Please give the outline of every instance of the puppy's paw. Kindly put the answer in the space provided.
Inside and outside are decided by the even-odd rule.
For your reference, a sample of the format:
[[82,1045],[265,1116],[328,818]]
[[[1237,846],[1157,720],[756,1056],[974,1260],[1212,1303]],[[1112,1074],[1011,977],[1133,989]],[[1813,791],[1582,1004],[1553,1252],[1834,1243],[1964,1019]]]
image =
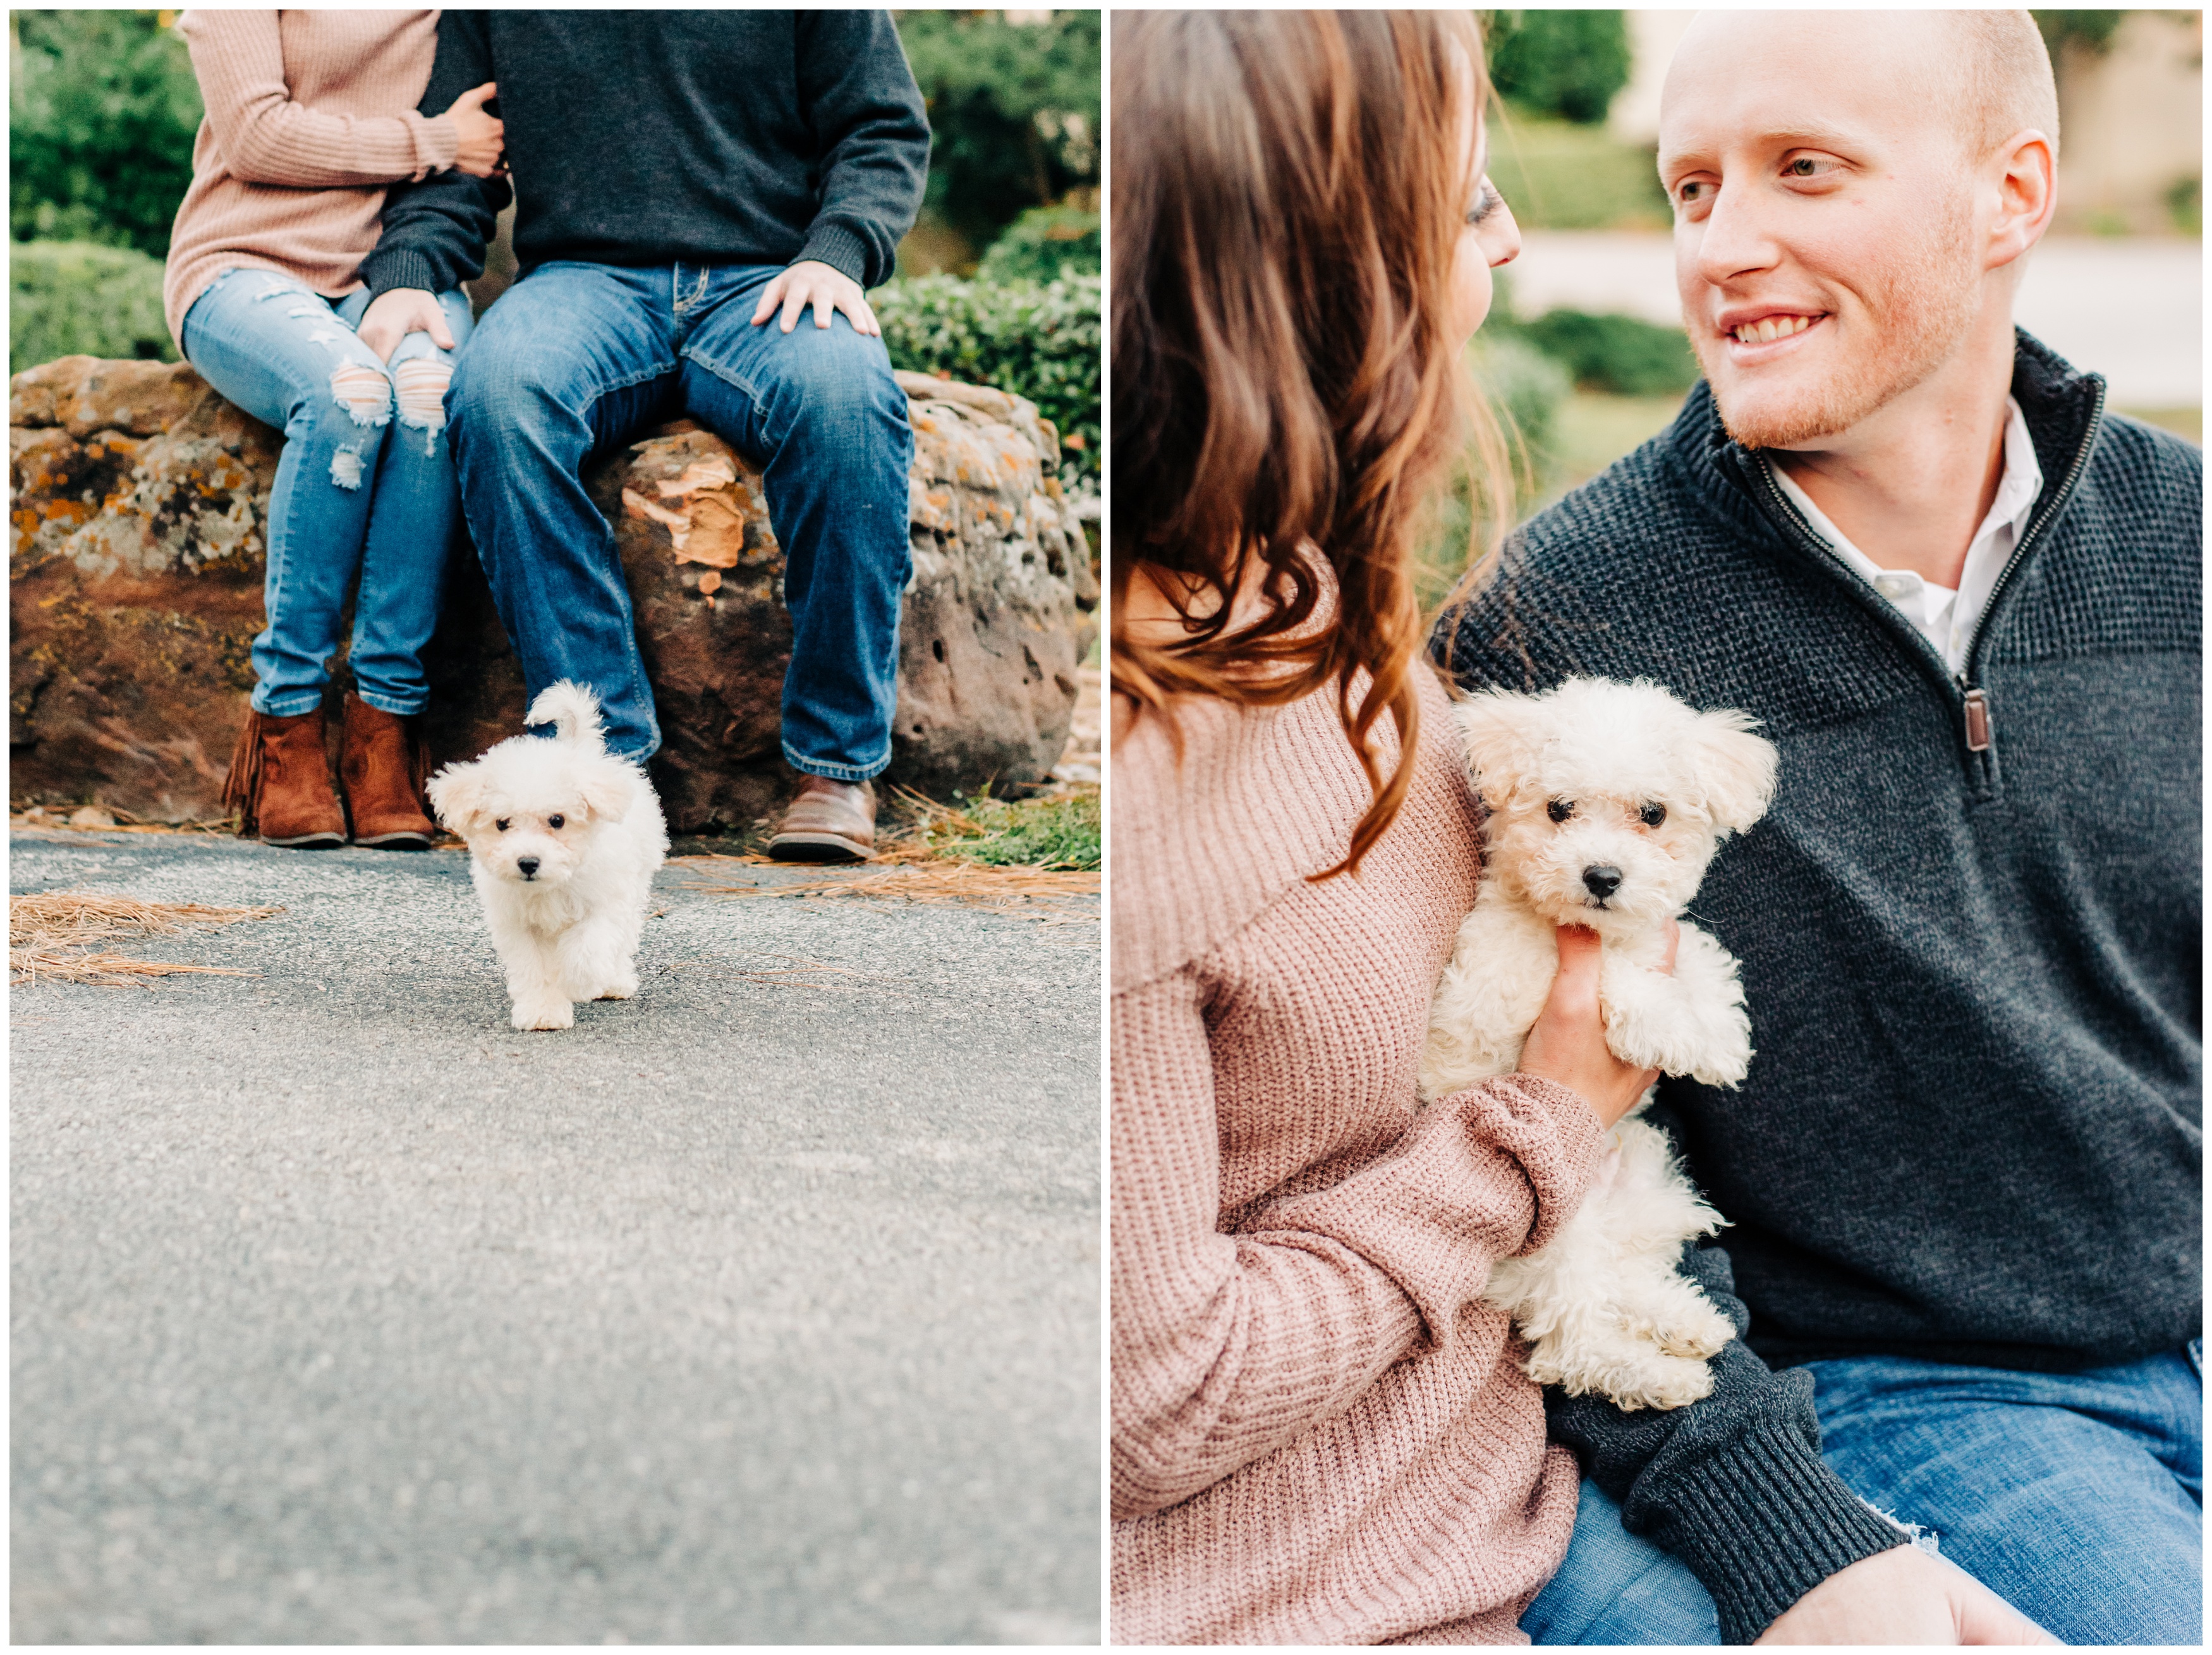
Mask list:
[[1705,1361],[1699,1359],[1656,1353],[1632,1370],[1614,1372],[1601,1390],[1625,1412],[1644,1409],[1667,1410],[1683,1407],[1704,1398],[1711,1392],[1715,1380]]
[[550,999],[544,1001],[516,1001],[511,1019],[512,1026],[518,1031],[548,1031],[570,1028],[574,1021],[574,1006],[568,1001]]
[[635,994],[638,984],[635,976],[632,975],[604,987],[594,998],[603,1001],[617,1001],[629,999]]
[[1649,1336],[1666,1355],[1705,1360],[1717,1354],[1735,1336],[1734,1323],[1718,1311],[1702,1302],[1694,1306],[1686,1306],[1656,1322],[1649,1330]]

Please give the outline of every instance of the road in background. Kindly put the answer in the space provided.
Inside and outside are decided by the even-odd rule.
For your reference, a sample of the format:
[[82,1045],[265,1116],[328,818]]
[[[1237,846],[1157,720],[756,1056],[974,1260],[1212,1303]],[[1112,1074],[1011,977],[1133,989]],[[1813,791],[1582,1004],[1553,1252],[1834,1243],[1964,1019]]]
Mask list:
[[695,888],[717,864],[673,865],[661,875],[635,1001],[584,1007],[572,1031],[516,1035],[459,853],[294,852],[185,836],[17,834],[11,874],[17,891],[76,888],[170,902],[283,905],[281,917],[126,951],[260,971],[132,989],[42,983],[11,993],[13,1635],[16,1642],[1077,1642],[1099,1634],[1099,979],[1097,900],[1047,922],[965,909],[720,897]]

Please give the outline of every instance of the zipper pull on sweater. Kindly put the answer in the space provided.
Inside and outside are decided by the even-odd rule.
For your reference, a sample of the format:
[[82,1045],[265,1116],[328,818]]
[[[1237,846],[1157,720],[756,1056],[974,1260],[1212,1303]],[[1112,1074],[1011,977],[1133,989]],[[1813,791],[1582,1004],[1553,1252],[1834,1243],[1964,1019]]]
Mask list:
[[1988,691],[1977,688],[1966,691],[1964,703],[1966,743],[1969,751],[1979,752],[1988,751],[1992,745]]

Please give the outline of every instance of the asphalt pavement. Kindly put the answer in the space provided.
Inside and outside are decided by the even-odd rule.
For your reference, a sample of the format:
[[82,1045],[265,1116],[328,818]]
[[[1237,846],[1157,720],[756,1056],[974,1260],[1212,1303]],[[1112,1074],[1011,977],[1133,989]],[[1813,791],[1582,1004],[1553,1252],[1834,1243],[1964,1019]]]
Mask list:
[[19,1642],[1092,1642],[1100,1622],[1099,951],[1095,898],[1045,921],[973,909],[728,897],[698,889],[731,865],[672,864],[659,879],[635,1000],[583,1007],[571,1031],[514,1034],[460,853],[290,852],[198,836],[19,832],[10,842],[13,891],[82,889],[163,901],[283,905],[281,916],[127,951],[258,971],[252,977],[172,977],[153,990],[42,983],[11,991],[13,1639]]

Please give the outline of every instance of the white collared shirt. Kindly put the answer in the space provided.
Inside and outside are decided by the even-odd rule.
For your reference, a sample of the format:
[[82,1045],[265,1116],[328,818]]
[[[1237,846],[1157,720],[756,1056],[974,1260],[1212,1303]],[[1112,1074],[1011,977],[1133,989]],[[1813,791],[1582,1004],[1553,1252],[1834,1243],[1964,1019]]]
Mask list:
[[1957,588],[1940,587],[1906,569],[1884,569],[1848,540],[1780,465],[1769,464],[1774,478],[1817,535],[1927,637],[1955,674],[1960,672],[1978,622],[2024,530],[2045,482],[2019,403],[2008,397],[2002,473],[1994,501],[1971,542]]

